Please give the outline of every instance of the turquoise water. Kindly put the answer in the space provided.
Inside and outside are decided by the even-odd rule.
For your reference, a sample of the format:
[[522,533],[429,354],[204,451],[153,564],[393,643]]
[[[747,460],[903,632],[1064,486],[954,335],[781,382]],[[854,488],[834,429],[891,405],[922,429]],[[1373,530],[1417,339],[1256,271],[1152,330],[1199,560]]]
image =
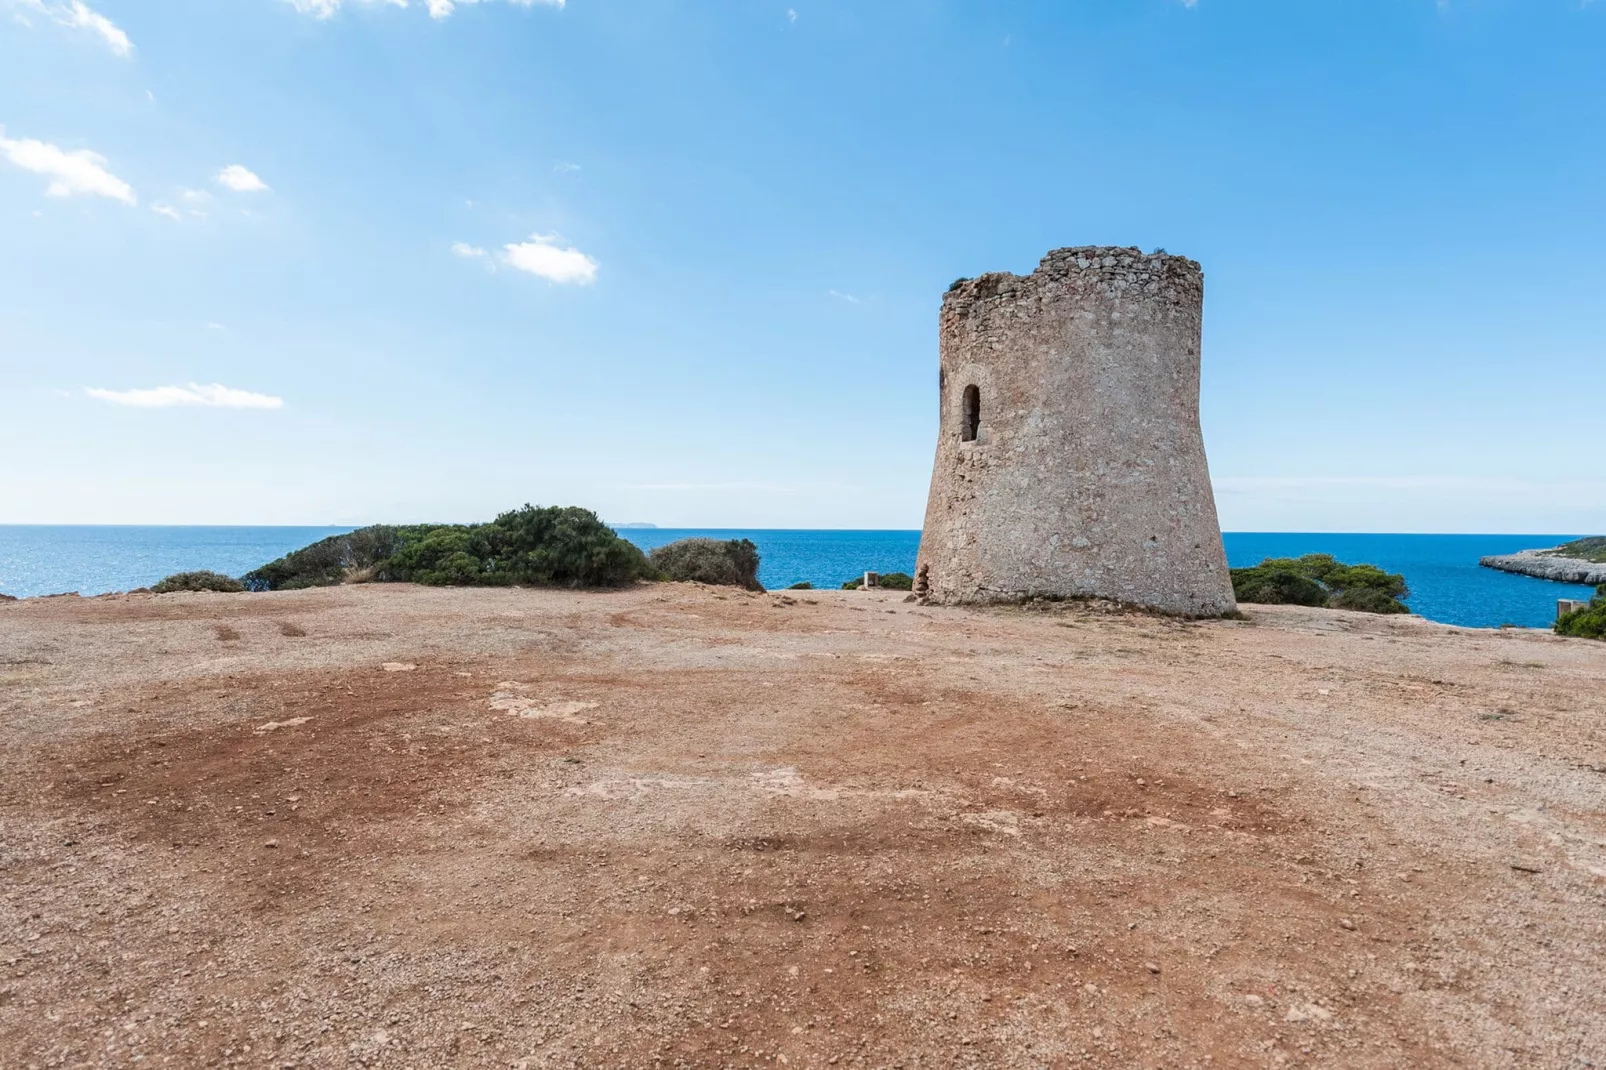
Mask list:
[[[145,586],[173,572],[201,568],[237,575],[318,539],[350,529],[339,527],[200,527],[0,526],[0,593],[22,596],[75,591],[94,594]],[[1413,593],[1408,601],[1414,611],[1430,619],[1470,627],[1495,627],[1503,623],[1545,628],[1553,622],[1557,598],[1588,598],[1591,589],[1495,572],[1476,565],[1480,556],[1556,544],[1574,535],[1418,535],[1231,532],[1224,537],[1229,563],[1235,567],[1255,564],[1266,557],[1326,552],[1348,562],[1368,562],[1405,575]],[[624,529],[620,533],[646,550],[689,535],[752,539],[761,550],[761,582],[774,589],[803,581],[830,588],[867,570],[914,572],[919,531],[725,530]]]

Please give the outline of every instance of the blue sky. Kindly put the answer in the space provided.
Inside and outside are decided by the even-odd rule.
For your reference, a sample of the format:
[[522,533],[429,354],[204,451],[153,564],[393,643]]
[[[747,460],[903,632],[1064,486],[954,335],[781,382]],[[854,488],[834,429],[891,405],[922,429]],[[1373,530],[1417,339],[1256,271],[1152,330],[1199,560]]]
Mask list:
[[0,0],[0,522],[299,523],[480,519],[522,502],[587,504],[609,519],[679,526],[918,527],[934,448],[937,303],[950,280],[991,270],[1029,271],[1048,248],[1084,243],[1162,247],[1202,261],[1207,279],[1202,418],[1224,528],[1240,530],[1592,532],[1606,530],[1598,415],[1606,387],[1606,0],[1061,0],[1057,2],[518,0]]

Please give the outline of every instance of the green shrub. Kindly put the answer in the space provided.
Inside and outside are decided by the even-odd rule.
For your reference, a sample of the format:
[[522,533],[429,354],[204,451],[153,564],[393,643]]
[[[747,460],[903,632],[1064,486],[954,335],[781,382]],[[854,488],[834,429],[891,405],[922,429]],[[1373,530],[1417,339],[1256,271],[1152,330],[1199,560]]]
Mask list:
[[1560,617],[1554,626],[1554,630],[1557,634],[1574,637],[1597,639],[1606,639],[1606,585],[1601,585],[1588,606],[1568,612]]
[[577,507],[526,507],[499,515],[489,526],[494,551],[492,572],[507,576],[510,582],[529,585],[581,587],[618,587],[646,577],[649,573],[646,557],[636,545],[618,536],[591,511]]
[[290,553],[244,575],[242,579],[246,588],[253,591],[287,590],[336,585],[359,573],[377,570],[399,548],[403,532],[409,530],[387,525],[374,525],[341,535],[332,536]]
[[1376,613],[1408,613],[1409,609],[1400,600],[1409,596],[1409,590],[1402,575],[1388,573],[1370,564],[1347,565],[1326,554],[1312,554],[1297,558],[1268,558],[1258,566],[1230,570],[1236,600],[1243,603],[1288,604],[1358,610]]
[[1579,539],[1562,545],[1548,552],[1555,556],[1562,556],[1599,563],[1606,563],[1606,536],[1597,536]]
[[199,570],[176,573],[168,576],[151,586],[150,590],[157,594],[206,591],[228,593],[237,593],[246,590],[245,585],[233,578],[210,570]]
[[788,590],[814,590],[812,583],[808,581],[802,581],[793,584],[786,588]]
[[698,582],[715,585],[737,586],[754,591],[764,591],[757,578],[760,559],[756,546],[749,540],[741,539],[724,541],[703,537],[693,537],[676,541],[654,549],[648,557],[649,568],[661,579],[678,582]]
[[601,522],[593,512],[577,507],[537,507],[527,505],[481,525],[445,525],[375,526],[324,539],[246,574],[244,581],[249,590],[284,590],[368,580],[444,585],[607,587],[626,585],[649,574],[645,554]]
[[1331,608],[1352,610],[1383,614],[1409,613],[1409,608],[1381,589],[1368,587],[1355,587],[1338,591],[1333,594],[1328,604]]
[[[879,588],[899,590],[912,590],[914,580],[908,574],[900,572],[879,574]],[[843,584],[841,590],[857,590],[863,586],[863,579],[862,575]]]
[[1235,599],[1240,602],[1267,604],[1286,604],[1310,606],[1326,606],[1331,596],[1327,589],[1319,582],[1294,570],[1276,566],[1269,562],[1252,568],[1231,570]]

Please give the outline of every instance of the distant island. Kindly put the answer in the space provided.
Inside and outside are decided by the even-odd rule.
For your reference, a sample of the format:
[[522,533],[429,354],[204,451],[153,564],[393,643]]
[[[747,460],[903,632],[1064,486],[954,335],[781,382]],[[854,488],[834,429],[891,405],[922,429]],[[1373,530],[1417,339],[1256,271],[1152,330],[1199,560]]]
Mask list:
[[652,523],[640,522],[627,522],[609,525],[616,530],[625,529],[657,529],[658,525]]
[[1480,559],[1480,565],[1498,570],[1566,583],[1596,585],[1606,584],[1606,536],[1593,536],[1572,541],[1556,547],[1521,551],[1515,554],[1486,556]]

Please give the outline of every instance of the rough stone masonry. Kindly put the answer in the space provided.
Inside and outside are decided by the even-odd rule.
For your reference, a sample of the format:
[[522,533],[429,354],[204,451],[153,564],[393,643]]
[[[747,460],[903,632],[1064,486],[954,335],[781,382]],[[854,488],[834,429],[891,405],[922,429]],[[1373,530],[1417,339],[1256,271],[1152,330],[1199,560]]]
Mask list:
[[1236,609],[1209,478],[1198,414],[1203,275],[1198,263],[1183,257],[1112,246],[1053,250],[1028,277],[996,272],[954,283],[943,299],[940,316],[939,436],[917,568],[917,586],[936,603],[1010,602],[1036,597],[1100,597],[1186,615],[1217,615]]

